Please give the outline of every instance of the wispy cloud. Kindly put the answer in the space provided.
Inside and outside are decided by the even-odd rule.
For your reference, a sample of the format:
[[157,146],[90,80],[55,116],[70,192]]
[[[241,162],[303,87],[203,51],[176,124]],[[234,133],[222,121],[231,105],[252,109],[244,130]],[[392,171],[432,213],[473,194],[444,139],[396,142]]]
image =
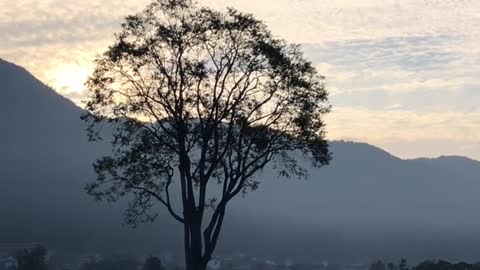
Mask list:
[[[302,44],[306,54],[326,77],[334,110],[328,119],[331,138],[351,138],[376,143],[404,156],[433,155],[443,152],[454,153],[456,148],[463,153],[480,158],[480,77],[480,27],[480,0],[366,0],[362,1],[352,0],[318,1],[313,0],[199,0],[204,4],[220,9],[230,6],[248,12],[265,21],[275,34],[289,41]],[[92,70],[94,57],[106,49],[124,16],[142,10],[150,0],[127,1],[109,0],[75,1],[71,0],[18,0],[14,1],[0,1],[0,57],[25,66],[37,76],[60,92],[78,103],[83,97],[82,84]]]
[[480,143],[479,138],[480,116],[480,110],[467,112],[440,110],[425,111],[407,110],[398,105],[380,109],[371,109],[363,107],[336,107],[327,120],[330,138],[368,142],[385,148],[404,157],[417,157],[422,154],[434,156],[441,155],[467,155],[480,160]]

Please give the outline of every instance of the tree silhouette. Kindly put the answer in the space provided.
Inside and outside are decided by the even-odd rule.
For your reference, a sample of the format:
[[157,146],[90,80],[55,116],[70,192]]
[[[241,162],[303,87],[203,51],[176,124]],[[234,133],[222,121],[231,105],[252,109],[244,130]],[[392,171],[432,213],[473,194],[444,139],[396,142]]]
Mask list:
[[408,266],[407,259],[403,258],[399,261],[398,265],[395,265],[395,263],[391,262],[387,264],[388,270],[409,270],[412,268]]
[[407,263],[407,259],[403,258],[402,258],[399,263],[398,266],[398,270],[409,270],[410,268]]
[[30,249],[24,249],[17,251],[15,256],[17,263],[17,270],[46,270],[47,266],[46,259],[47,251],[44,247],[40,246],[35,247]]
[[163,205],[176,220],[183,224],[185,255],[187,269],[205,269],[217,244],[228,203],[239,194],[256,189],[260,183],[258,174],[269,162],[281,177],[304,177],[307,172],[299,159],[304,158],[316,166],[326,165],[330,159],[322,117],[330,109],[322,77],[304,57],[298,46],[273,37],[264,24],[253,17],[233,9],[221,13],[201,6],[190,0],[157,0],[141,13],[127,17],[115,42],[96,62],[96,69],[86,84],[90,93],[86,106],[87,112],[82,118],[89,123],[88,131],[91,140],[102,140],[102,126],[111,125],[113,150],[111,155],[100,158],[93,166],[98,178],[87,186],[88,193],[98,198],[113,201],[125,196],[130,200],[125,219],[130,224],[153,221],[157,215],[153,208],[156,202]]
[[142,270],[164,270],[164,268],[162,264],[160,259],[154,256],[149,256],[145,261],[144,266],[143,264]]
[[386,267],[383,261],[379,260],[377,261],[376,261],[370,265],[369,270],[386,270]]

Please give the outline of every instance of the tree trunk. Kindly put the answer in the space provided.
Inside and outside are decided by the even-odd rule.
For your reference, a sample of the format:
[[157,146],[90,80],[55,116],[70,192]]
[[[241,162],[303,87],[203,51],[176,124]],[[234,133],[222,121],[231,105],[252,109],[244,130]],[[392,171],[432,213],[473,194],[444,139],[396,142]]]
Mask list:
[[194,243],[196,240],[191,239],[191,247],[188,249],[186,249],[185,260],[186,266],[186,270],[205,270],[207,266],[209,260],[205,259],[202,255],[201,242],[200,244],[200,248],[198,249],[199,246],[198,243]]
[[201,230],[201,225],[200,220],[194,213],[192,216],[193,217],[190,224],[184,224],[185,228],[185,260],[187,270],[205,270],[210,259],[203,255],[203,244]]
[[201,258],[195,258],[186,256],[187,261],[186,262],[186,270],[206,270],[208,262],[209,261],[204,260]]

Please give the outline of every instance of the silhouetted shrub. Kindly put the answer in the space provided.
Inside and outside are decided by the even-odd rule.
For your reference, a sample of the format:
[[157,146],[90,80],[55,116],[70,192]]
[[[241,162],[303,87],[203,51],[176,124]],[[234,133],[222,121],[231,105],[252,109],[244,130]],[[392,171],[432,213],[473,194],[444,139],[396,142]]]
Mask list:
[[15,256],[17,263],[17,270],[46,270],[47,268],[46,258],[47,252],[46,248],[39,246],[35,246],[37,247],[26,249],[18,250]]
[[151,256],[146,259],[144,264],[142,268],[142,270],[165,270],[165,269],[162,264],[160,259],[154,256]]

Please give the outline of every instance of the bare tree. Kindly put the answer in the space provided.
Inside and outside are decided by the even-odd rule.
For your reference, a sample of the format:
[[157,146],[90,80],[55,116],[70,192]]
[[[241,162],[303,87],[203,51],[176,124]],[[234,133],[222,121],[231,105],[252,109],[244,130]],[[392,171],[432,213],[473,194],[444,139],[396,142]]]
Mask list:
[[303,158],[318,166],[326,165],[330,159],[322,117],[330,109],[324,84],[324,79],[304,57],[298,46],[273,37],[264,24],[248,14],[244,14],[234,9],[218,12],[198,5],[191,0],[157,0],[141,13],[127,17],[115,42],[96,62],[96,70],[86,83],[90,93],[83,119],[89,123],[89,135],[92,140],[102,140],[100,128],[106,125],[113,125],[112,154],[96,161],[94,168],[98,178],[86,187],[90,195],[114,201],[125,195],[130,201],[126,214],[126,222],[133,224],[155,220],[156,213],[152,207],[158,203],[164,206],[177,221],[183,224],[186,265],[189,270],[205,269],[218,242],[228,203],[239,194],[256,189],[259,184],[258,173],[269,163],[283,177],[304,177],[307,172],[298,159]]

